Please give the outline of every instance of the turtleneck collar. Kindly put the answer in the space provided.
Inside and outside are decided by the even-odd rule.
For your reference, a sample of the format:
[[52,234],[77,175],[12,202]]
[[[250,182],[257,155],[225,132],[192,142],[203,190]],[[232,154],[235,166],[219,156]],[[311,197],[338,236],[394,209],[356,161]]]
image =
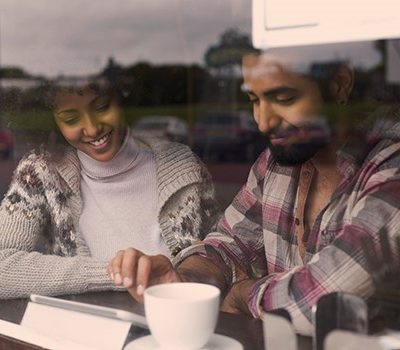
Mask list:
[[132,168],[139,152],[139,146],[131,136],[129,128],[127,126],[127,131],[123,142],[120,149],[112,159],[104,162],[95,160],[82,151],[78,150],[77,154],[81,164],[81,170],[88,176],[93,179],[103,179],[123,173]]

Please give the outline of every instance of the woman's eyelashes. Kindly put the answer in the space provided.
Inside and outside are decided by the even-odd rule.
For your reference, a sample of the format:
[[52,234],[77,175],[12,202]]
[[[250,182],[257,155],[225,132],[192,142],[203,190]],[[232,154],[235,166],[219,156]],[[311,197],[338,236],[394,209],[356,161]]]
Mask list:
[[61,113],[57,114],[58,119],[63,123],[68,125],[72,125],[76,124],[79,120],[79,114],[75,113]]
[[106,102],[108,103],[102,103],[94,106],[94,111],[97,113],[103,113],[108,111],[110,107],[110,103]]
[[109,97],[104,95],[102,96],[98,96],[91,101],[90,106],[91,111],[95,113],[101,114],[106,112],[110,109],[111,105],[111,101]]
[[[61,112],[56,114],[59,120],[63,123],[68,125],[72,125],[77,124],[80,120],[82,115],[78,112]],[[103,114],[109,111],[110,107],[110,103],[108,102],[106,103],[101,103],[94,105],[91,109],[91,111],[92,115],[99,114]]]

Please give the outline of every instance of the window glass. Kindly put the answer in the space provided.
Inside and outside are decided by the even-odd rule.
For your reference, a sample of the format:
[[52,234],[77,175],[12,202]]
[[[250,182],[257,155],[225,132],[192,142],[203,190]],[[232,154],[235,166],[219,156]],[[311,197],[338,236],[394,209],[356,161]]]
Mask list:
[[[134,133],[146,128],[147,136],[163,138],[188,144],[208,166],[216,185],[217,193],[223,205],[227,206],[246,179],[250,167],[267,145],[265,138],[257,131],[253,120],[238,121],[237,111],[253,117],[255,103],[249,95],[242,74],[242,56],[263,53],[252,46],[251,3],[247,0],[167,0],[145,1],[117,0],[110,2],[96,2],[85,0],[1,0],[0,7],[0,193],[5,193],[17,162],[28,150],[48,141],[50,131],[55,128],[51,101],[51,84],[66,88],[87,84],[94,79],[103,79],[117,86],[126,119]],[[283,67],[302,75],[310,77],[323,86],[323,106],[318,112],[330,118],[339,116],[335,123],[356,125],[379,108],[387,112],[397,103],[400,93],[400,42],[396,39],[337,44],[300,46],[266,51],[265,57],[273,55],[279,63],[268,68],[277,71]],[[332,72],[343,64],[348,64],[356,75],[348,102],[332,99],[328,78]],[[308,89],[289,86],[286,90],[269,96],[271,103],[286,108],[303,97]],[[99,114],[107,101],[101,101],[103,105],[92,106]],[[68,115],[69,122],[73,122],[74,115]],[[182,128],[172,120],[183,122]]]

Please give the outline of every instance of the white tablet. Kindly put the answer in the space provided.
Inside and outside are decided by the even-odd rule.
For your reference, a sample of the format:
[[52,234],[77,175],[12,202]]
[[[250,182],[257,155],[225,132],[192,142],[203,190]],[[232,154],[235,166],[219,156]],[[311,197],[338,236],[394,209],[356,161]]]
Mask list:
[[78,302],[62,299],[38,295],[33,294],[29,297],[31,301],[36,303],[43,304],[49,306],[56,307],[78,312],[87,313],[99,316],[122,320],[127,321],[133,324],[143,328],[148,329],[147,321],[145,317],[128,311],[85,303]]

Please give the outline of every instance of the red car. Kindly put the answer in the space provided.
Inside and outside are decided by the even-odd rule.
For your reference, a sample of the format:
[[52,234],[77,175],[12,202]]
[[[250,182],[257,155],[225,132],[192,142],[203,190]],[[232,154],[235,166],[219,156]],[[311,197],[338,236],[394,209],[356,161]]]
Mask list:
[[11,158],[13,151],[14,142],[12,132],[7,128],[0,124],[0,157],[3,159],[7,159]]

